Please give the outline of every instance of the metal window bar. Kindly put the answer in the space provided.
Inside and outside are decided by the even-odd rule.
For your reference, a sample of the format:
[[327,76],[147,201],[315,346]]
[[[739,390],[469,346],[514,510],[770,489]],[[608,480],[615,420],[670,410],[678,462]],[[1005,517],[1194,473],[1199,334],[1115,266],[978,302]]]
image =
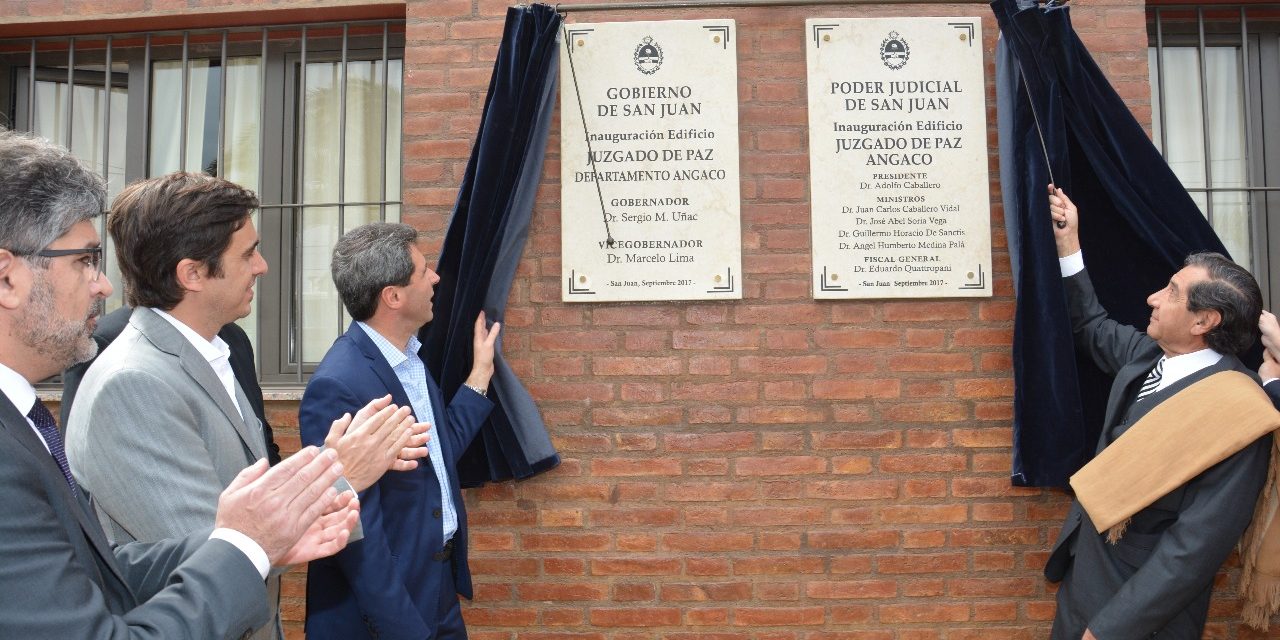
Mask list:
[[1157,93],[1158,105],[1158,111],[1161,125],[1160,132],[1161,152],[1164,159],[1168,161],[1167,120],[1165,106],[1165,90],[1166,84],[1164,72],[1165,68],[1164,63],[1163,22],[1160,8],[1155,8],[1155,16],[1157,47],[1156,56],[1158,89]]
[[[106,38],[106,45],[104,71],[104,102],[102,131],[103,139],[102,168],[102,175],[105,184],[110,185],[110,141],[113,81],[112,48],[113,40],[111,35]],[[105,245],[107,239],[106,216],[99,216],[99,235]],[[99,271],[105,270],[108,251],[103,251]]]
[[[343,30],[340,63],[340,77],[339,144],[338,175],[338,199],[340,203],[345,201],[346,138],[347,126],[348,36],[348,27],[344,23]],[[346,228],[345,217],[345,208],[344,204],[338,204],[338,235],[344,234]],[[341,329],[343,317],[342,306],[340,303],[335,310],[337,314],[337,326]],[[303,356],[298,361],[302,362]]]
[[189,32],[184,31],[182,35],[181,74],[180,97],[180,118],[178,171],[186,171],[189,119]]
[[[1208,67],[1205,42],[1204,19],[1203,7],[1197,7],[1198,36],[1197,48],[1199,67],[1199,87],[1201,103],[1201,120],[1203,139],[1204,178],[1206,187],[1214,186],[1212,167],[1211,139],[1209,127],[1209,110],[1207,77]],[[1214,199],[1211,194],[1205,197],[1206,207],[1206,218],[1212,228],[1214,220]]]
[[70,37],[67,56],[67,77],[65,138],[65,148],[72,149],[73,122],[74,86],[75,54],[76,37]]
[[[1239,24],[1241,36],[1241,71],[1240,80],[1243,91],[1244,117],[1244,122],[1246,134],[1246,143],[1244,149],[1246,167],[1250,165],[1252,159],[1250,155],[1249,132],[1253,131],[1252,111],[1251,106],[1250,70],[1247,15],[1247,8],[1242,5],[1239,9]],[[1252,199],[1250,195],[1248,207],[1252,205]]]
[[302,26],[299,78],[300,89],[297,102],[299,114],[298,119],[297,160],[297,189],[295,198],[299,205],[293,216],[295,222],[293,230],[294,248],[293,276],[295,281],[294,292],[294,310],[297,320],[297,324],[289,323],[289,340],[293,348],[292,355],[296,365],[296,382],[302,384],[305,359],[305,346],[303,340],[303,328],[304,316],[302,291],[303,283],[303,260],[306,172],[305,174],[307,75],[307,26]]
[[[269,35],[268,28],[264,27],[261,30],[261,51],[259,61],[259,92],[260,102],[259,117],[260,127],[267,122],[267,75],[268,45]],[[264,172],[266,164],[266,145],[261,142],[262,136],[260,131],[259,138],[258,153],[257,192],[262,193],[264,181]],[[263,313],[259,312],[255,317],[256,330],[255,335],[259,341],[263,335]],[[256,361],[255,365],[260,379],[262,376],[262,348],[255,349]],[[259,220],[262,221],[261,212],[263,207],[259,207]],[[260,284],[257,291],[261,291]]]
[[37,40],[33,39],[31,41],[30,56],[28,74],[27,114],[27,130],[34,130],[35,113],[36,69]]
[[228,70],[228,55],[227,50],[228,42],[228,32],[224,29],[220,45],[219,112],[218,119],[215,176],[226,176],[225,161],[225,133],[227,82]]
[[387,177],[387,148],[389,111],[389,72],[388,49],[388,37],[389,23],[383,21],[381,54],[382,76],[382,99],[381,122],[380,169],[379,198],[382,202],[379,206],[379,222],[386,222],[386,207],[387,191],[386,187]]

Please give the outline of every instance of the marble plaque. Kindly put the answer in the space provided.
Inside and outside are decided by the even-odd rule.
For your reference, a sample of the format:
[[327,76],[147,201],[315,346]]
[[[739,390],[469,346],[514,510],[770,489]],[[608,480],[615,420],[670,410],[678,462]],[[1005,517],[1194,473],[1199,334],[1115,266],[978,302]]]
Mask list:
[[980,297],[992,295],[990,211],[986,110],[980,18],[904,18],[806,20],[811,173],[812,288],[815,299]]
[[561,46],[562,299],[569,302],[735,299],[742,298],[736,45],[736,24],[730,20],[566,24]]

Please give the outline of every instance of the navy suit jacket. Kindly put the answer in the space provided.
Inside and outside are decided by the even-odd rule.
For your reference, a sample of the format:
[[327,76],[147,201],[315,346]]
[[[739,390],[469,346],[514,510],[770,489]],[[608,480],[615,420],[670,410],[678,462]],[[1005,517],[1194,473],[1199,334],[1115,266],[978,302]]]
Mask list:
[[[459,516],[452,565],[431,559],[444,545],[441,513],[442,491],[428,457],[420,459],[418,469],[406,472],[391,471],[360,495],[364,539],[345,548],[334,557],[311,562],[308,572],[306,632],[311,639],[428,638],[434,634],[439,597],[440,571],[453,570],[456,591],[469,599],[473,594],[467,560],[467,526],[456,463],[477,433],[494,406],[487,398],[463,386],[446,408],[439,388],[428,372],[429,395],[436,422],[429,434],[440,443],[449,474],[449,491]],[[300,406],[300,428],[303,445],[321,445],[334,417],[356,412],[371,400],[390,393],[396,405],[411,406],[407,394],[381,352],[361,327],[354,323],[335,342],[311,378]]]
[[59,467],[26,420],[4,394],[0,393],[0,528],[0,638],[124,640],[129,639],[239,638],[269,621],[265,583],[245,555],[223,540],[209,540],[209,528],[181,539],[111,546],[93,513],[83,490],[73,496]]

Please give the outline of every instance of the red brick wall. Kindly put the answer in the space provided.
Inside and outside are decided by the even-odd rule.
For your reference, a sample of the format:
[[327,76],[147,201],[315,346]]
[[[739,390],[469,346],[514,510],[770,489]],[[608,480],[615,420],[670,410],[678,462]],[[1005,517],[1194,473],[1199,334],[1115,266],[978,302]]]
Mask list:
[[[512,294],[505,332],[505,353],[537,399],[564,461],[558,469],[524,482],[498,484],[467,493],[477,599],[464,607],[473,639],[690,640],[1045,638],[1053,613],[1052,590],[1039,573],[1068,502],[1059,492],[1010,488],[1012,291],[999,200],[993,89],[995,25],[984,3],[574,13],[570,22],[731,17],[738,29],[744,300],[729,302],[570,305],[560,302],[559,137],[554,127],[530,239]],[[987,59],[995,297],[982,300],[814,302],[809,294],[807,120],[802,23],[808,17],[982,15]],[[491,0],[413,0],[407,4],[404,196],[407,222],[443,234],[474,135],[507,3]],[[1073,10],[1074,23],[1100,63],[1143,123],[1150,122],[1143,4],[1135,0],[1080,2]],[[1234,570],[1221,578],[1209,635],[1223,638],[1259,637],[1238,628]],[[300,636],[304,592],[301,571],[288,579],[285,611],[292,636]],[[295,403],[272,403],[273,421],[288,448],[297,447]],[[55,0],[17,1],[16,15],[57,13]],[[147,0],[116,2],[133,16],[159,13]],[[66,0],[63,12],[80,12],[82,3]],[[275,1],[275,6],[310,7],[316,3]]]

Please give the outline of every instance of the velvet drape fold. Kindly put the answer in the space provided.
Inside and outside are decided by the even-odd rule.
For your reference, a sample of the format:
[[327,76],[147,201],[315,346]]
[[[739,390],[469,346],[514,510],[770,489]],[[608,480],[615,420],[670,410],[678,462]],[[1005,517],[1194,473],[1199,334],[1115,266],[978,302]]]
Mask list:
[[[514,276],[527,239],[535,197],[540,180],[555,99],[558,73],[558,34],[562,19],[548,4],[509,8],[478,132],[436,269],[442,279],[435,291],[435,319],[420,332],[428,366],[448,399],[459,389],[469,373],[472,360],[472,336],[475,319],[483,308],[490,322],[503,321]],[[463,486],[476,486],[490,481],[525,478],[558,465],[560,460],[532,397],[499,352],[489,396],[498,406],[457,466]]]
[[1068,7],[1042,7],[1024,0],[995,0],[991,5],[1002,33],[997,48],[997,113],[1004,217],[1017,297],[1013,351],[1015,383],[1012,483],[1019,486],[1066,486],[1068,478],[1094,455],[1111,380],[1084,357],[1075,354],[1048,210],[1046,186],[1052,176],[1079,207],[1081,240],[1085,261],[1102,304],[1115,320],[1144,329],[1150,318],[1146,297],[1164,286],[1189,253],[1199,251],[1227,252],[1210,225],[1084,46],[1072,26]]

